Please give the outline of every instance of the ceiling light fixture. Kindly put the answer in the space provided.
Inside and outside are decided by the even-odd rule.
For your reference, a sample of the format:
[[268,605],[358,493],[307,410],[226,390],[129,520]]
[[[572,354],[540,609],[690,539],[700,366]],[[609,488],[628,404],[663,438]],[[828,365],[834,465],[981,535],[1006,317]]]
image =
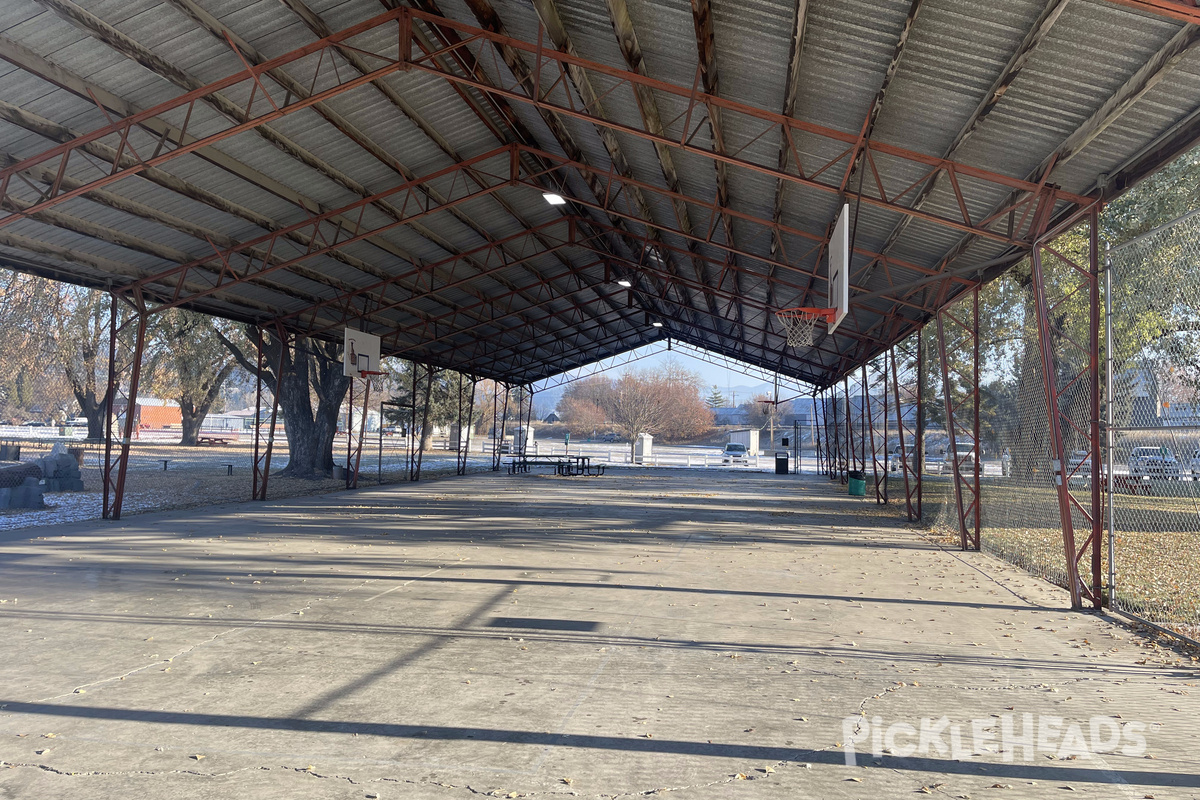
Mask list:
[[630,280],[623,278],[616,280],[617,285],[626,288],[631,288],[633,284]]
[[663,328],[663,323],[660,321],[655,321],[651,323],[653,327],[659,328]]
[[543,197],[547,203],[554,206],[558,206],[566,204],[566,200],[562,195],[555,193],[548,192],[543,193]]

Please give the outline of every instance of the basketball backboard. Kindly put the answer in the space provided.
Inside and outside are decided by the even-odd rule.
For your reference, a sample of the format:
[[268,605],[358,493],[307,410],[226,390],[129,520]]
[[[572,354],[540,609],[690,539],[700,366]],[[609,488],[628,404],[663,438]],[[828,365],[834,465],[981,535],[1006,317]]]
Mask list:
[[838,217],[828,249],[828,263],[827,267],[828,291],[827,307],[836,309],[835,315],[826,332],[833,333],[848,312],[850,255],[849,226],[850,207],[848,203],[843,205]]
[[347,328],[344,332],[344,376],[351,377],[359,377],[362,371],[375,372],[380,371],[380,362],[381,340],[379,336]]

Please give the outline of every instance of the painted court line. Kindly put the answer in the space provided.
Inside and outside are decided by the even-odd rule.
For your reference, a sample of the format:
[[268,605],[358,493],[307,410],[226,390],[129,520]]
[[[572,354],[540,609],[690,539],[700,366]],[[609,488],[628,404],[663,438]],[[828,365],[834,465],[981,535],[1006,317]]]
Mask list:
[[407,586],[416,580],[433,575],[445,568],[445,566],[441,566],[427,573],[415,577],[366,599],[362,602],[369,602],[399,589]]

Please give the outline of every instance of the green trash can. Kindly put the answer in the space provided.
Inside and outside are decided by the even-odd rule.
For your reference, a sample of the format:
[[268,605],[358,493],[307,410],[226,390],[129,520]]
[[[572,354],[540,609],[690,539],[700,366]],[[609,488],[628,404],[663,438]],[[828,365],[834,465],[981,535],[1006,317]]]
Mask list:
[[848,481],[849,496],[865,497],[866,482],[864,473],[855,469],[847,473]]

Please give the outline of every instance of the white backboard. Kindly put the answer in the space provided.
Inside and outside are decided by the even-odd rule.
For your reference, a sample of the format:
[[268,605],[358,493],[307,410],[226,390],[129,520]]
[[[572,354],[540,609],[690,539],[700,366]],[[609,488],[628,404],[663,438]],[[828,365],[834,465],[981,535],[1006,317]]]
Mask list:
[[344,332],[344,376],[351,377],[359,377],[361,371],[380,371],[380,359],[381,341],[379,336],[347,328]]
[[828,281],[829,295],[827,301],[827,306],[836,309],[835,319],[828,325],[827,332],[832,334],[848,312],[850,255],[849,228],[850,207],[848,203],[841,208],[828,249]]

